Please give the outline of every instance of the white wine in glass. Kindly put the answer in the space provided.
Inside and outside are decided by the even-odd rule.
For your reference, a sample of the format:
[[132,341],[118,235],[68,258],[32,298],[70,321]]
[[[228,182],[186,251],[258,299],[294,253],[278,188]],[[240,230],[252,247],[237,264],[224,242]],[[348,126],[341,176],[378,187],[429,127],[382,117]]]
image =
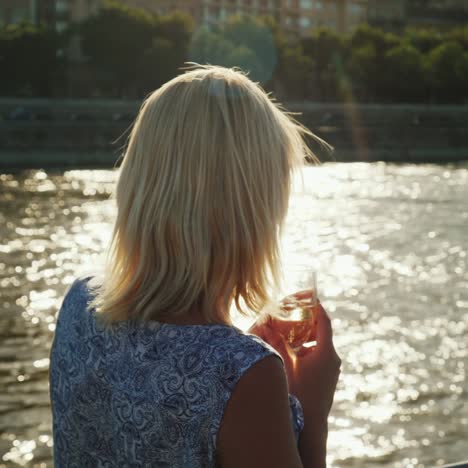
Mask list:
[[267,307],[267,312],[270,316],[274,327],[284,338],[294,351],[299,350],[303,344],[315,341],[316,323],[316,312],[319,305],[317,293],[316,276],[315,272],[305,268],[296,270],[290,275],[288,275],[288,280],[283,280],[280,290],[276,293],[277,299]]

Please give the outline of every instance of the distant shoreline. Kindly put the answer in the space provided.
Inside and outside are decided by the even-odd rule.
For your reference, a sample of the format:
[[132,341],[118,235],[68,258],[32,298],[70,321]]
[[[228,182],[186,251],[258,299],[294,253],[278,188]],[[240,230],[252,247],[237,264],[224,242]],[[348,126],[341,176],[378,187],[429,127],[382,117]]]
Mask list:
[[[283,105],[288,111],[302,114],[294,116],[335,148],[334,154],[328,154],[312,141],[310,146],[322,161],[354,162],[359,161],[380,161],[404,163],[448,163],[468,160],[468,106],[442,106],[399,104],[338,104],[307,102],[290,102]],[[0,169],[88,167],[114,167],[122,153],[126,137],[142,101],[101,100],[0,99]]]

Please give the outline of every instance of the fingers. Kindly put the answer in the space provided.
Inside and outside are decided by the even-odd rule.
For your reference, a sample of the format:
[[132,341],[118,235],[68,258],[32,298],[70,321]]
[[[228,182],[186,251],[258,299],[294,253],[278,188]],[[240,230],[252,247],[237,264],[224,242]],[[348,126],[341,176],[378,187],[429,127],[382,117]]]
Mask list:
[[277,350],[282,356],[286,366],[287,366],[293,362],[293,352],[284,339],[281,334],[277,332],[274,328],[270,326],[266,326],[263,331],[264,331],[264,340]]
[[317,346],[312,346],[308,347],[302,346],[297,352],[296,350],[296,355],[299,359],[300,358],[313,353],[315,351],[316,347]]
[[332,327],[331,321],[325,309],[319,304],[316,315],[317,321],[316,340],[317,344],[315,348],[319,354],[326,355],[328,360],[335,364],[338,369],[341,365],[341,361],[334,347]]
[[280,301],[281,307],[285,310],[290,310],[294,309],[299,302],[301,305],[307,304],[309,299],[311,304],[315,302],[315,292],[312,288],[307,290],[303,290],[287,296]]
[[331,321],[328,315],[320,303],[317,307],[316,319],[317,321],[317,330],[316,332],[318,345],[323,346],[327,346],[332,345],[332,337],[333,337]]
[[248,333],[251,333],[256,335],[263,339],[265,339],[265,334],[269,327],[271,321],[271,317],[268,315],[263,316],[260,320],[256,322],[249,328]]

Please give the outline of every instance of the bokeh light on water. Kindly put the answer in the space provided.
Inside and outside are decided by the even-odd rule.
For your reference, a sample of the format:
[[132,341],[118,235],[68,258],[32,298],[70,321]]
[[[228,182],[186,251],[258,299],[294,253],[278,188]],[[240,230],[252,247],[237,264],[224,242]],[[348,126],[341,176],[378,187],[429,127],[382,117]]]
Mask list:
[[[427,466],[464,459],[468,457],[468,397],[465,384],[468,361],[468,233],[468,166],[402,166],[363,163],[326,165],[305,170],[305,188],[293,196],[284,239],[285,256],[292,262],[309,263],[317,270],[322,300],[334,320],[336,345],[343,359],[343,371],[331,418],[329,442],[330,464],[337,467],[390,466]],[[25,466],[50,467],[52,446],[47,373],[56,313],[67,287],[81,272],[91,272],[99,262],[110,235],[115,208],[109,199],[117,174],[114,170],[55,172],[33,171],[0,176],[0,433],[0,466]]]

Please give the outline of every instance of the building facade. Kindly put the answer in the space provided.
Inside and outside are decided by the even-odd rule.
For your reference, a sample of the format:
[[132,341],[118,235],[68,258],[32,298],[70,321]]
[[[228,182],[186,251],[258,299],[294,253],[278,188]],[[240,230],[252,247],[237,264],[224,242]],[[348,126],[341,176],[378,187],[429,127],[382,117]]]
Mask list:
[[343,33],[348,32],[367,20],[367,0],[282,0],[281,24],[285,29],[302,34],[309,32],[313,29],[324,27]]
[[54,0],[55,12],[55,26],[57,31],[61,32],[65,30],[73,23],[78,23],[84,20],[90,16],[98,12],[103,0]]
[[468,0],[429,0],[423,3],[415,1],[408,2],[406,14],[408,24],[415,26],[443,28],[449,28],[454,26],[468,23]]
[[305,34],[318,27],[327,27],[342,32],[346,32],[352,29],[367,19],[367,0],[123,0],[127,5],[144,9],[159,14],[165,14],[177,10],[184,11],[192,15],[198,24],[215,24],[236,13],[250,14],[254,16],[265,15],[272,16],[283,29],[291,33]]
[[368,0],[368,22],[375,26],[398,28],[405,24],[407,16],[406,12],[407,0]]
[[55,9],[54,6],[54,0],[0,0],[0,27],[11,24],[17,24],[25,22],[36,24],[50,24],[54,22]]
[[[236,13],[250,14],[255,16],[264,15],[273,16],[282,29],[295,34],[305,34],[318,27],[327,27],[340,32],[347,32],[367,19],[367,0],[119,0],[124,4],[158,14],[165,14],[178,10],[186,12],[193,16],[197,24],[215,24]],[[6,24],[26,21],[54,23],[59,32],[66,30],[71,23],[80,21],[97,12],[104,0],[0,0],[0,24]]]
[[36,24],[43,24],[54,27],[60,32],[68,28],[71,23],[78,22],[85,19],[99,10],[102,0],[0,0],[0,26],[25,22]]
[[370,25],[398,31],[408,26],[437,27],[435,28],[451,27],[468,23],[468,0],[368,0],[368,21]]

